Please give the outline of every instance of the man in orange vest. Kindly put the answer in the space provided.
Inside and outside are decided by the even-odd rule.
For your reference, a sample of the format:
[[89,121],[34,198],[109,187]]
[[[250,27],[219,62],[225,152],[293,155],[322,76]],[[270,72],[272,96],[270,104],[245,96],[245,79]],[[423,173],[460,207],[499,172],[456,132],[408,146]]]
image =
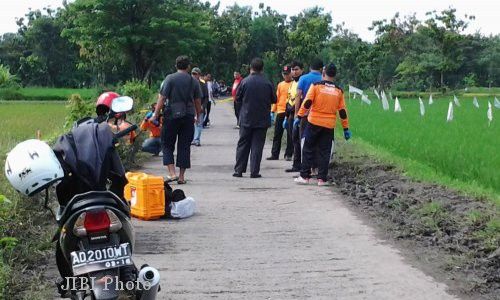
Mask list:
[[161,125],[159,121],[151,122],[150,120],[156,108],[156,103],[151,104],[151,111],[148,112],[140,125],[140,129],[143,131],[150,131],[150,137],[143,142],[142,147],[142,151],[145,152],[151,153],[155,156],[158,156],[161,150]]
[[[280,82],[277,87],[277,103],[273,105],[271,111],[272,115],[271,118],[275,120],[274,133],[273,143],[271,155],[267,160],[278,160],[281,148],[281,143],[284,131],[283,123],[286,117],[286,109],[288,98],[288,93],[289,89],[292,84],[291,68],[290,64],[283,67],[282,74],[284,81]],[[287,144],[285,152],[285,159],[289,161],[292,159],[293,149],[292,142],[290,138],[287,133]],[[274,113],[276,115],[274,118]]]
[[298,113],[298,117],[304,117],[309,109],[307,119],[308,123],[305,128],[304,133],[304,144],[302,152],[302,162],[300,176],[294,180],[299,184],[308,184],[311,177],[311,169],[315,161],[318,165],[318,186],[322,186],[329,185],[328,180],[328,168],[332,143],[334,136],[334,130],[336,123],[337,113],[339,114],[344,132],[344,136],[346,140],[351,139],[351,133],[349,129],[348,120],[345,104],[343,90],[334,83],[334,78],[336,75],[336,66],[332,63],[323,69],[322,81],[316,83],[311,86],[302,104]]

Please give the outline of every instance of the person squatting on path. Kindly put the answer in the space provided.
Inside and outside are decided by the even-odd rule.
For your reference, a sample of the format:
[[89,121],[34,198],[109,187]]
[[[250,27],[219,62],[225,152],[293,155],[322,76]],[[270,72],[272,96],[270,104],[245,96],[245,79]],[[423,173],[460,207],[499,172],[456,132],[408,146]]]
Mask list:
[[246,172],[249,155],[250,155],[250,164],[251,178],[260,178],[260,166],[267,130],[271,125],[271,120],[269,116],[271,107],[277,100],[273,85],[262,73],[264,65],[263,60],[259,58],[254,58],[251,63],[251,72],[249,76],[242,80],[237,90],[236,99],[236,103],[241,105],[239,117],[239,122],[240,128],[239,133],[240,137],[237,145],[236,156],[236,161],[233,177],[242,177],[242,173]]
[[283,128],[286,128],[288,136],[292,140],[293,148],[293,161],[292,168],[284,170],[287,172],[300,172],[301,156],[301,141],[298,128],[295,131],[293,126],[295,114],[295,105],[296,101],[300,101],[300,96],[297,92],[298,88],[298,83],[303,73],[303,63],[294,60],[291,64],[291,73],[293,80],[288,91],[288,95],[286,109],[286,117],[283,123]]
[[[284,81],[280,82],[277,87],[277,103],[272,106],[271,113],[271,119],[275,121],[274,135],[271,156],[266,159],[268,160],[278,160],[281,148],[281,143],[284,131],[287,128],[282,125],[286,118],[286,111],[289,89],[292,84],[291,68],[292,67],[288,65],[283,67],[282,74]],[[288,161],[292,161],[293,150],[291,136],[289,136],[287,130],[287,141],[285,153],[284,158]]]
[[153,115],[156,108],[156,103],[151,104],[151,111],[147,112],[144,119],[140,125],[140,129],[143,131],[150,131],[150,137],[145,140],[142,145],[142,151],[150,153],[154,155],[154,156],[158,156],[161,150],[161,117],[159,121],[151,122],[151,118]]
[[240,129],[239,128],[239,120],[240,108],[241,104],[237,103],[236,100],[236,95],[239,85],[243,79],[240,73],[240,72],[235,71],[233,75],[234,77],[234,82],[232,86],[232,90],[231,91],[234,104],[234,109],[237,122],[236,128]]
[[336,75],[336,67],[332,62],[323,70],[322,81],[316,83],[310,87],[297,115],[302,118],[306,115],[307,110],[309,110],[308,119],[304,132],[304,139],[302,163],[300,175],[295,181],[300,184],[308,184],[311,177],[311,169],[315,161],[318,165],[318,186],[328,185],[328,168],[332,143],[334,136],[334,130],[336,123],[337,111],[340,117],[344,131],[344,136],[346,140],[350,139],[351,133],[349,129],[348,120],[345,104],[343,90],[334,84],[334,78]]
[[191,73],[192,75],[200,85],[202,94],[201,99],[201,112],[196,122],[195,127],[195,131],[194,138],[191,144],[197,146],[201,146],[201,135],[203,130],[205,119],[207,115],[207,108],[209,101],[209,92],[206,81],[200,78],[202,74],[200,69],[196,67],[192,69]]
[[[194,123],[198,118],[201,111],[201,97],[202,93],[199,83],[189,74],[190,62],[188,56],[179,56],[176,60],[176,64],[177,72],[167,76],[161,86],[156,109],[151,121],[157,121],[161,108],[163,108],[163,124],[161,137],[163,148],[163,164],[167,167],[169,174],[167,177],[167,182],[176,181],[180,184],[185,184],[185,170],[191,167],[190,154],[190,149],[194,136]],[[177,150],[177,159],[176,166],[180,168],[179,176],[176,175],[176,169],[174,165],[174,151],[177,138],[178,139]]]

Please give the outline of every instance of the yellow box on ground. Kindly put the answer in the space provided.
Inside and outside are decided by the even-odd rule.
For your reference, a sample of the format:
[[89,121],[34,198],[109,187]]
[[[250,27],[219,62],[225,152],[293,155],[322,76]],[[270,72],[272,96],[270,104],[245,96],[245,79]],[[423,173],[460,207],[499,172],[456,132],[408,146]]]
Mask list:
[[165,213],[165,197],[163,177],[159,176],[149,175],[145,173],[137,172],[139,173],[127,172],[126,175],[128,183],[125,187],[124,196],[130,203],[132,216],[144,220],[153,220],[162,217]]

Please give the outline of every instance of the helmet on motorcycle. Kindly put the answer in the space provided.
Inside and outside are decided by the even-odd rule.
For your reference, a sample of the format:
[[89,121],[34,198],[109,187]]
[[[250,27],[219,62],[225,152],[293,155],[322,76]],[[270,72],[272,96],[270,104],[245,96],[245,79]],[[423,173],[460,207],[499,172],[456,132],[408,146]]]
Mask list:
[[113,100],[118,97],[120,97],[120,95],[114,92],[105,92],[100,95],[96,103],[96,111],[99,116],[99,112],[106,113],[111,109],[111,105]]
[[28,196],[32,196],[57,181],[64,177],[64,173],[60,163],[52,150],[47,143],[35,139],[31,139],[18,144],[8,153],[5,164],[5,175],[13,187],[19,192]]

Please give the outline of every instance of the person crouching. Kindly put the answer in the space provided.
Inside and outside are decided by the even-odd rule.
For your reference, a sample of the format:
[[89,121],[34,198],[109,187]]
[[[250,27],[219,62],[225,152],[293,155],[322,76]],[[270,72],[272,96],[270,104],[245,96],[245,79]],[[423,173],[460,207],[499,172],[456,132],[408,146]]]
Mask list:
[[[329,185],[328,180],[328,168],[332,143],[334,136],[334,131],[338,111],[344,131],[344,136],[346,140],[350,139],[351,135],[349,128],[343,90],[333,83],[336,73],[336,66],[332,63],[324,68],[322,76],[323,80],[311,86],[299,111],[298,116],[303,117],[309,109],[308,123],[304,131],[304,144],[302,152],[302,162],[300,176],[294,180],[299,184],[308,184],[311,177],[311,168],[315,160],[318,164],[318,186],[322,186]],[[316,149],[319,150],[316,155]]]
[[151,104],[151,110],[147,112],[146,116],[140,125],[141,131],[150,131],[150,136],[143,142],[142,147],[142,151],[150,153],[154,156],[158,156],[161,151],[161,121],[156,120],[152,123],[150,120],[156,108],[156,103]]

